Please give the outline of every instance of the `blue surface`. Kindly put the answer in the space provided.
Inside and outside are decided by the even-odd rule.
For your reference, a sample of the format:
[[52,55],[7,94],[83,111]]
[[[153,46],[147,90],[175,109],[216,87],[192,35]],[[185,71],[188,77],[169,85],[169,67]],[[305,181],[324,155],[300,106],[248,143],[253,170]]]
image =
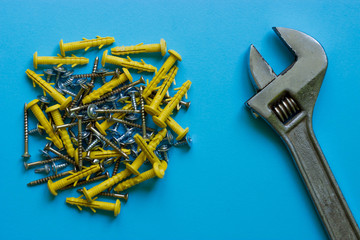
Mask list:
[[[0,105],[2,130],[2,163],[0,203],[1,208],[0,239],[179,239],[326,239],[325,233],[288,151],[279,138],[263,120],[254,120],[242,104],[254,94],[248,74],[248,49],[253,43],[278,74],[290,64],[293,58],[272,30],[273,26],[289,27],[307,33],[319,41],[326,51],[329,61],[328,69],[315,108],[313,121],[315,133],[356,220],[360,223],[360,162],[358,158],[360,124],[359,119],[360,55],[360,1],[274,1],[181,1],[59,1],[1,1],[0,16],[0,71],[2,104]],[[56,197],[51,196],[45,185],[30,188],[25,184],[40,177],[31,171],[25,171],[20,156],[23,152],[23,104],[32,100],[42,91],[34,89],[24,72],[28,68],[32,69],[32,55],[36,51],[41,55],[52,55],[59,52],[58,43],[61,38],[65,42],[78,41],[83,37],[92,38],[97,35],[115,37],[117,46],[143,43],[155,43],[164,37],[169,48],[178,51],[183,58],[178,71],[177,82],[182,83],[189,78],[193,83],[188,95],[193,104],[187,112],[182,111],[174,118],[183,126],[189,126],[194,145],[190,151],[174,149],[170,152],[170,163],[164,179],[143,184],[131,190],[128,203],[122,205],[121,214],[116,218],[104,213],[93,214],[90,210],[79,211],[74,207],[65,204],[65,197],[78,196],[75,191],[63,192]],[[37,151],[44,143],[40,138],[30,138],[31,162],[40,159]],[[163,60],[155,53],[143,59],[160,67]],[[84,55],[80,50],[77,54],[89,57],[91,63],[96,55],[101,56],[102,51],[92,50]],[[77,67],[76,72],[90,72],[92,63],[85,67]],[[30,124],[34,128],[35,122],[32,117]]]

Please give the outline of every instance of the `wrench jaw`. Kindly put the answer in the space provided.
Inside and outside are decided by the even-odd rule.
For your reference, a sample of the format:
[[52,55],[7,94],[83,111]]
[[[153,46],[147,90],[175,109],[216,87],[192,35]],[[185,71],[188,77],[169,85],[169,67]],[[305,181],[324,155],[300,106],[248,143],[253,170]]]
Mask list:
[[249,61],[249,74],[251,77],[252,83],[256,91],[257,92],[264,88],[267,85],[274,80],[277,76],[271,67],[266,61],[255,47],[256,46],[252,45],[250,46]]
[[282,136],[306,116],[311,123],[313,109],[324,77],[327,67],[327,57],[321,45],[313,38],[301,32],[292,29],[282,28],[272,28],[295,56],[295,62],[277,76],[269,65],[252,44],[250,47],[250,56],[249,60],[250,74],[257,94],[247,101],[246,105],[255,115],[259,115],[267,122]]

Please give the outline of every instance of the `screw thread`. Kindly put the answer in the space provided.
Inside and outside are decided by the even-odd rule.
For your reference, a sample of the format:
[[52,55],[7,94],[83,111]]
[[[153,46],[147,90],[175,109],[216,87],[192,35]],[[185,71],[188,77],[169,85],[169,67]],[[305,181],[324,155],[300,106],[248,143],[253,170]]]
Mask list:
[[[98,67],[99,58],[97,57],[96,56],[94,63],[92,71],[93,74],[95,74]],[[93,85],[95,81],[95,77],[91,77],[90,85]]]
[[32,129],[28,131],[28,135],[30,135],[39,134],[39,130],[37,128],[33,128],[35,129]]
[[116,175],[118,171],[120,164],[120,159],[119,157],[115,163],[114,168],[112,173],[112,177]]
[[73,171],[68,171],[66,172],[61,173],[57,174],[54,174],[54,175],[39,179],[28,183],[27,185],[30,186],[38,185],[44,183],[45,183],[49,180],[51,180],[59,178],[70,174]]
[[75,97],[77,95],[69,90],[65,89],[61,89],[63,92],[71,96]]
[[83,162],[83,155],[82,138],[82,116],[79,116],[78,119],[78,164],[80,169],[82,168]]
[[27,104],[25,104],[24,107],[24,137],[25,149],[25,153],[28,153],[28,133],[29,135],[28,126],[28,117]]
[[134,93],[132,94],[131,95],[131,102],[134,110],[137,110],[137,106],[136,97]]
[[143,95],[143,87],[140,87],[140,100],[141,114],[141,118],[142,122],[141,120],[142,125],[141,123],[142,134],[144,139],[146,138],[146,121],[145,108],[144,110],[145,105]]
[[64,86],[68,86],[71,85],[74,79],[75,78],[71,77],[63,83]]
[[100,140],[99,139],[95,139],[95,140],[91,142],[85,150],[87,153],[89,151],[96,146],[97,142],[98,144]]
[[139,111],[138,110],[124,109],[99,109],[95,110],[95,112],[100,113],[139,113]]
[[[138,128],[140,128],[141,130],[142,126],[142,125],[131,122],[121,119],[116,118],[112,118],[112,120],[116,121],[116,122],[124,124],[130,126]],[[155,129],[148,127],[146,127],[146,130],[152,132],[156,131],[155,130]]]
[[70,158],[69,157],[50,147],[49,146],[49,151],[50,151],[62,158],[67,162],[73,165],[76,165],[75,161]]

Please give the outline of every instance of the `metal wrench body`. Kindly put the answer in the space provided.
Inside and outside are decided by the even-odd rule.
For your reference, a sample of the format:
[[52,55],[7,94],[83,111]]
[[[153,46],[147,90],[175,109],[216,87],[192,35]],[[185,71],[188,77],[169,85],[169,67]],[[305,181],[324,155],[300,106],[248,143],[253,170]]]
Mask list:
[[360,239],[360,232],[358,227],[324,156],[314,134],[312,126],[312,118],[313,110],[327,67],[327,60],[325,52],[316,40],[305,34],[292,29],[274,28],[275,31],[296,57],[295,63],[277,76],[253,46],[250,51],[250,71],[258,93],[245,104],[257,115],[260,115],[280,136],[287,146],[291,153],[318,213],[331,239]]

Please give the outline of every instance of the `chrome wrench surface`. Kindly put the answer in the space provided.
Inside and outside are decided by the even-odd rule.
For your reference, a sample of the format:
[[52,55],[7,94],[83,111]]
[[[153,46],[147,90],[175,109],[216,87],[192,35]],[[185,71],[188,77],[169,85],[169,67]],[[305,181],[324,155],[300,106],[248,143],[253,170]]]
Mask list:
[[331,239],[360,239],[360,232],[356,222],[344,198],[313,132],[312,121],[313,110],[327,67],[327,57],[321,45],[313,38],[301,32],[291,29],[277,27],[273,29],[295,56],[294,63],[277,76],[253,45],[250,48],[250,71],[254,86],[257,92],[246,104],[256,116],[261,116],[280,136],[290,151],[323,224],[328,234]]

